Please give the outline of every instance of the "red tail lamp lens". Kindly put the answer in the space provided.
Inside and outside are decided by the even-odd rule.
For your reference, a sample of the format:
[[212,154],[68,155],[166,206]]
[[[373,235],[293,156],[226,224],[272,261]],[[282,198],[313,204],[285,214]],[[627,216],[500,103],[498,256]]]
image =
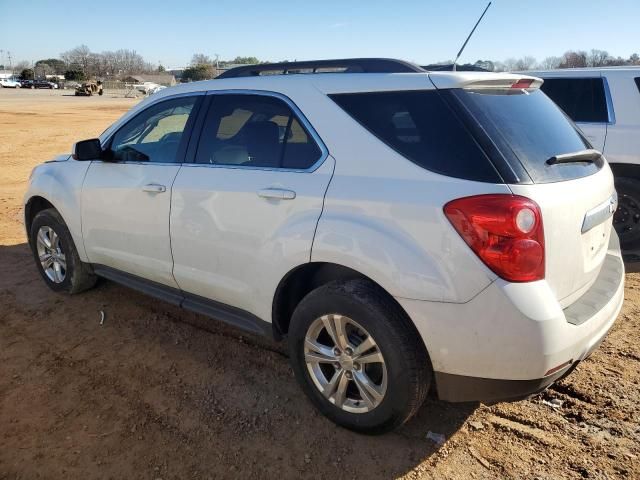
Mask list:
[[445,205],[444,212],[456,230],[470,247],[489,268],[503,279],[514,282],[527,282],[543,279],[545,274],[545,262],[544,233],[540,208],[535,202],[525,197],[510,195],[491,194],[468,197],[454,200]]

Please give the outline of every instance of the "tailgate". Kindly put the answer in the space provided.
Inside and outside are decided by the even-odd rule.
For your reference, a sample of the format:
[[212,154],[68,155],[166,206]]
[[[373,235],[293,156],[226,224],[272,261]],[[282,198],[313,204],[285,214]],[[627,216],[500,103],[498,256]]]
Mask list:
[[612,232],[612,218],[616,200],[613,179],[609,166],[605,166],[597,174],[573,180],[546,184],[510,185],[513,193],[527,197],[537,202],[542,212],[545,237],[546,280],[563,307],[569,305],[575,300],[595,282],[605,257]]

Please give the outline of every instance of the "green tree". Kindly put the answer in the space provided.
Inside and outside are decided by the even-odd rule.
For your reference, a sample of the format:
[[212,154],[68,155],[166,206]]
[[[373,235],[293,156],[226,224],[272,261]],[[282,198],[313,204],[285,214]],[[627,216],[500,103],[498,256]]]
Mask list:
[[214,69],[212,65],[204,64],[199,64],[187,68],[183,71],[182,78],[183,80],[192,81],[197,81],[210,79],[214,78]]
[[52,68],[55,74],[63,74],[67,68],[66,64],[62,60],[55,58],[50,58],[46,59],[38,60],[35,64],[35,68],[42,64],[45,64]]
[[33,80],[34,78],[34,73],[33,69],[27,68],[26,68],[21,71],[20,78],[23,80]]
[[159,73],[163,73],[167,71],[166,70],[164,66],[160,65],[159,65],[157,69],[158,74]]
[[237,57],[229,62],[229,63],[236,64],[257,64],[261,62],[255,57],[251,56],[247,57],[237,56]]
[[84,74],[81,70],[77,70],[71,69],[70,70],[66,70],[64,73],[65,79],[71,81],[80,81],[86,79]]

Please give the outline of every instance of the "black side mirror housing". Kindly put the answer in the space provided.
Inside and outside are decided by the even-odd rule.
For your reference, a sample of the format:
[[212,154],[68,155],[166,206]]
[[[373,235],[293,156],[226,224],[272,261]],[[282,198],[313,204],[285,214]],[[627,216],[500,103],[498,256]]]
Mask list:
[[103,154],[99,138],[80,141],[75,143],[72,148],[72,158],[76,160],[84,161],[89,160],[97,160],[102,158]]

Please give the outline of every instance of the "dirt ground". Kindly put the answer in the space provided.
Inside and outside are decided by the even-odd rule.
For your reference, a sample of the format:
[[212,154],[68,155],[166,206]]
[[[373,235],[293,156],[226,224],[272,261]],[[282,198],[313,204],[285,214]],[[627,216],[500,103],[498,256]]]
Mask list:
[[[640,478],[640,275],[627,274],[626,303],[615,327],[603,345],[566,380],[531,400],[489,407],[474,404],[454,405],[428,400],[417,417],[396,432],[377,437],[361,436],[337,427],[316,412],[296,384],[282,346],[264,341],[105,281],[93,290],[77,296],[52,293],[39,277],[27,246],[21,219],[22,197],[31,167],[59,153],[69,151],[73,140],[94,137],[134,104],[135,100],[104,97],[72,97],[56,91],[1,90],[0,95],[0,442],[0,479],[72,478],[157,479],[190,478],[388,478],[481,479]],[[431,431],[447,438],[442,446],[426,437]],[[104,325],[100,325],[100,310],[105,312]]]

